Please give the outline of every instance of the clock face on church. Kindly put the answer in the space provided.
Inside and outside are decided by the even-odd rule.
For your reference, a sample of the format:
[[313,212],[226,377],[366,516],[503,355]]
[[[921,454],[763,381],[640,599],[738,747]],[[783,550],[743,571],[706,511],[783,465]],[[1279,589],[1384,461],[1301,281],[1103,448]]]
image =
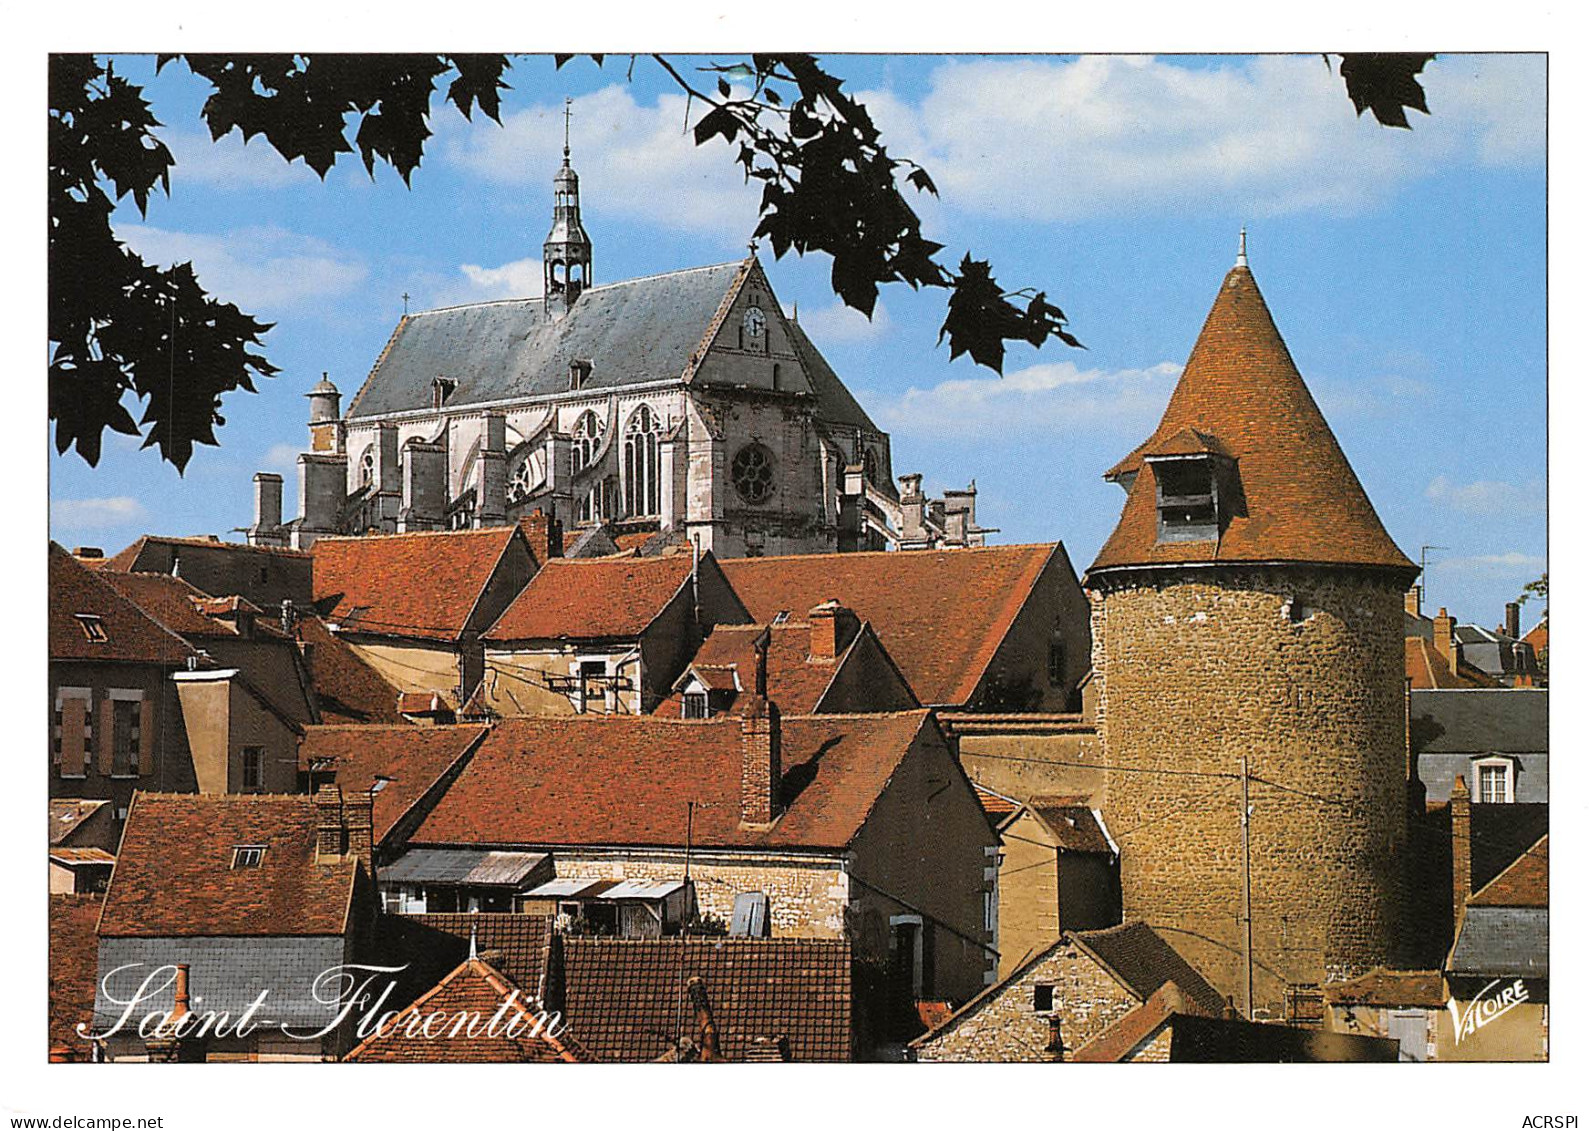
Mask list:
[[766,318],[762,310],[757,305],[748,307],[743,317],[743,326],[745,337],[749,340],[759,340],[766,327]]

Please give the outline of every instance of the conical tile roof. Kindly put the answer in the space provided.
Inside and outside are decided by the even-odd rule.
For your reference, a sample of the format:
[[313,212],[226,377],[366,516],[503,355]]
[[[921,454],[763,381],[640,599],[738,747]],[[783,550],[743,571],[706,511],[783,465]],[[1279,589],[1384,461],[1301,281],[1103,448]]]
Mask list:
[[[1129,483],[1129,495],[1119,522],[1089,572],[1117,567],[1185,563],[1291,562],[1416,569],[1390,538],[1297,369],[1249,269],[1240,263],[1227,274],[1161,421],[1152,436],[1105,475]],[[1193,453],[1196,449],[1234,457],[1239,491],[1220,500],[1229,517],[1218,540],[1157,543],[1156,485],[1149,456]]]

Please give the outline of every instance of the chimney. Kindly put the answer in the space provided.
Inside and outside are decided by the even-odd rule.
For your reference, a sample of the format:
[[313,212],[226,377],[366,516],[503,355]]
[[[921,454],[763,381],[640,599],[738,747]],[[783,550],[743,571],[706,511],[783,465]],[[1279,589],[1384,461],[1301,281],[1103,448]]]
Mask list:
[[170,1016],[173,1023],[190,1013],[191,1003],[189,985],[190,966],[184,962],[176,966],[174,989],[174,1005]]
[[779,813],[779,791],[781,783],[781,720],[777,705],[760,694],[751,696],[741,717],[742,759],[742,792],[741,805],[743,822],[752,825],[766,825],[774,821]]
[[1414,584],[1407,591],[1404,597],[1404,607],[1407,614],[1417,617],[1421,615],[1422,585]]
[[521,517],[519,521],[521,529],[531,549],[541,564],[552,558],[563,556],[563,524],[540,508]]
[[1520,604],[1516,602],[1508,602],[1505,606],[1505,634],[1515,640],[1521,638],[1520,627]]
[[[1532,686],[1532,681],[1531,677],[1534,666],[1530,646],[1519,640],[1515,640],[1512,646],[1514,665],[1514,682],[1516,686]],[[1508,609],[1516,607],[1510,605]]]
[[834,599],[830,599],[808,611],[808,618],[810,625],[810,658],[820,661],[833,661],[851,644],[860,628],[859,620],[855,613]]
[[280,527],[282,519],[283,477],[277,474],[260,472],[253,476],[255,491],[255,509],[254,524],[255,532],[268,532]]
[[1471,807],[1470,796],[1463,776],[1457,775],[1452,789],[1449,808],[1451,837],[1453,932],[1457,929],[1466,900],[1471,893]]
[[709,1002],[704,981],[699,976],[689,978],[687,993],[694,1011],[696,1032],[695,1039],[699,1051],[698,1056],[699,1062],[717,1062],[722,1059],[719,1050],[717,1026]]
[[1448,662],[1453,673],[1457,672],[1460,661],[1460,654],[1454,637],[1455,621],[1448,613],[1446,607],[1441,607],[1434,621],[1433,643],[1435,648]]
[[324,784],[314,796],[317,819],[317,857],[340,857],[344,851],[342,807],[342,797],[340,787],[332,784]]
[[346,853],[358,859],[362,864],[367,875],[373,878],[373,793],[369,790],[348,792],[343,796],[342,817],[346,832]]

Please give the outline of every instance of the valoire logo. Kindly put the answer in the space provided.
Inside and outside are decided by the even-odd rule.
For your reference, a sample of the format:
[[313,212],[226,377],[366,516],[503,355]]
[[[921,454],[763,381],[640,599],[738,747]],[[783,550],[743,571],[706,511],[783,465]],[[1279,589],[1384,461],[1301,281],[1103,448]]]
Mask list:
[[1456,1041],[1459,1045],[1465,1039],[1530,999],[1522,978],[1502,987],[1500,978],[1489,982],[1465,1008],[1459,1011],[1456,1000],[1447,1001],[1455,1027]]

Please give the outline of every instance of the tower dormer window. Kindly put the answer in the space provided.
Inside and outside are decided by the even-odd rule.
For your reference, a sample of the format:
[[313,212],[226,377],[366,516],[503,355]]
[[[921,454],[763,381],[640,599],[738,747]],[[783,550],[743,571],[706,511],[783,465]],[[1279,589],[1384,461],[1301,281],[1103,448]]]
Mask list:
[[432,381],[433,409],[439,409],[444,405],[457,388],[457,380],[438,376]]
[[1157,542],[1217,541],[1220,531],[1220,461],[1209,454],[1183,457],[1149,459],[1156,486]]
[[593,362],[587,359],[576,359],[570,363],[569,378],[569,390],[577,390],[582,389],[589,380],[593,367]]

